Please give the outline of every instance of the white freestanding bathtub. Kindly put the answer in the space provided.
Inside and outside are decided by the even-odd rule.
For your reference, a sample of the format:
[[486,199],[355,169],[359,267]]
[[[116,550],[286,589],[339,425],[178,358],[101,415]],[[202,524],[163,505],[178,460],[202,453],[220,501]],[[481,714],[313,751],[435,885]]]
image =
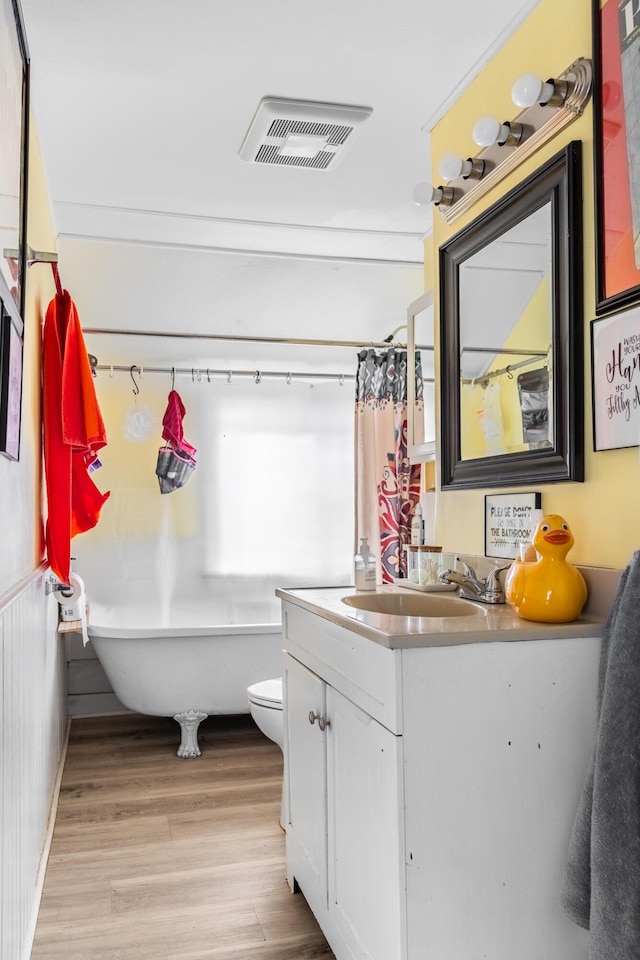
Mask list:
[[157,610],[138,606],[121,609],[109,609],[91,605],[88,633],[98,658],[120,703],[132,710],[149,716],[171,716],[180,724],[182,736],[178,756],[188,758],[200,756],[196,733],[200,722],[209,715],[249,713],[247,688],[251,683],[282,675],[281,627],[278,623],[250,625],[238,624],[210,625],[203,615],[207,608],[172,608],[169,623],[161,623]]

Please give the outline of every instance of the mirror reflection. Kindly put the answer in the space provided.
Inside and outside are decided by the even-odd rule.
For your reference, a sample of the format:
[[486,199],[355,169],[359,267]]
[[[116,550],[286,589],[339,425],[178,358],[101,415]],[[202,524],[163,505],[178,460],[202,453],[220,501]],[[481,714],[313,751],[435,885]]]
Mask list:
[[434,318],[433,292],[429,291],[411,303],[407,312],[408,377],[408,455],[411,463],[424,462],[435,459],[436,424],[435,401]]
[[[461,265],[459,273],[461,458],[465,460],[553,446],[553,425],[550,409],[552,318],[551,278],[552,232],[551,204],[546,204],[469,258]],[[479,323],[478,308],[479,304],[490,305]]]

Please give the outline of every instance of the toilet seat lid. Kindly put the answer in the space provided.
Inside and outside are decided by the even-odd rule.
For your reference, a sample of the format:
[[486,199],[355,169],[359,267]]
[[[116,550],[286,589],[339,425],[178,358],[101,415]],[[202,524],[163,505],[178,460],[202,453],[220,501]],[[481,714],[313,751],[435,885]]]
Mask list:
[[258,682],[248,687],[248,696],[251,701],[258,704],[263,704],[272,708],[282,708],[282,701],[283,697],[282,688],[282,678],[275,678]]

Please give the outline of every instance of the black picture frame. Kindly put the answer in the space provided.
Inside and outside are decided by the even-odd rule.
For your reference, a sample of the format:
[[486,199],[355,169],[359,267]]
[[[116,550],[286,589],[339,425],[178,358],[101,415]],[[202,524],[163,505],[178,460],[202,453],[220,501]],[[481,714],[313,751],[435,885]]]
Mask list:
[[[632,69],[633,59],[640,62],[640,13],[630,1],[625,7],[617,0],[592,0],[593,56],[594,175],[595,183],[596,314],[600,316],[632,305],[640,301],[640,243],[634,243],[634,223],[640,223],[640,146],[635,135],[628,139],[626,132],[634,127],[633,112],[638,110],[639,100],[636,92],[640,83],[640,68]],[[625,107],[625,89],[630,90]],[[635,88],[631,91],[631,82],[634,77]],[[625,55],[632,51],[632,59]]]
[[590,326],[593,427],[593,448],[595,452],[640,446],[640,306],[623,312],[593,319]]
[[[440,318],[441,445],[440,464],[442,490],[527,485],[584,480],[583,370],[582,233],[582,153],[580,141],[573,141],[441,247],[439,251]],[[553,444],[547,447],[472,459],[462,458],[461,429],[461,405],[460,270],[465,261],[546,204],[552,205],[552,369],[557,373],[553,378]],[[492,306],[478,305],[479,316]]]
[[0,275],[16,304],[20,326],[24,323],[25,292],[27,260],[26,252],[29,116],[29,57],[19,0],[0,0],[0,36],[2,40],[2,55],[0,59],[0,149],[2,156],[0,167]]
[[23,364],[23,341],[20,317],[13,299],[9,296],[4,300],[0,298],[0,453],[11,460],[18,461],[20,454]]

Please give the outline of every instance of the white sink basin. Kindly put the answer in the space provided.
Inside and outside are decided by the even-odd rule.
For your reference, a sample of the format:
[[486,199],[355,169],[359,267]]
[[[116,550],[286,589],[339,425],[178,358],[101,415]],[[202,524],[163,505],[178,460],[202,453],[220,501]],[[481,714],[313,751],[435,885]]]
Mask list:
[[479,605],[460,598],[397,592],[399,593],[388,593],[354,594],[342,598],[342,602],[357,609],[388,615],[406,617],[428,617],[432,618],[455,617],[486,615],[486,610]]

